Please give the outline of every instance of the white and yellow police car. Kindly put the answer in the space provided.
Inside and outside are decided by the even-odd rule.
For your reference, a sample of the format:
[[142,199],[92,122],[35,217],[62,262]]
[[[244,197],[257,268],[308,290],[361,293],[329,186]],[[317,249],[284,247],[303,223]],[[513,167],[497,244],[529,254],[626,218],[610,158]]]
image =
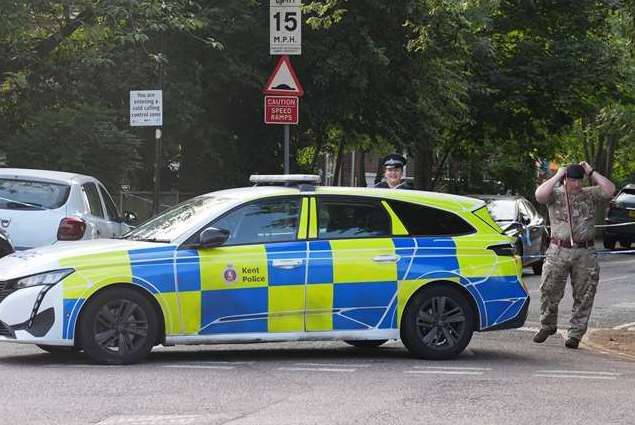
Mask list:
[[0,260],[0,342],[33,343],[48,351],[83,350],[98,363],[125,364],[142,360],[155,345],[233,343],[318,340],[341,340],[358,347],[376,347],[391,339],[400,339],[416,358],[443,359],[458,356],[468,344],[474,332],[519,327],[524,323],[530,299],[521,279],[521,260],[514,254],[512,243],[491,218],[483,201],[447,194],[379,189],[314,186],[316,176],[285,176],[254,176],[255,187],[219,191],[193,198],[170,209],[128,233],[123,239],[69,242],[12,254]]

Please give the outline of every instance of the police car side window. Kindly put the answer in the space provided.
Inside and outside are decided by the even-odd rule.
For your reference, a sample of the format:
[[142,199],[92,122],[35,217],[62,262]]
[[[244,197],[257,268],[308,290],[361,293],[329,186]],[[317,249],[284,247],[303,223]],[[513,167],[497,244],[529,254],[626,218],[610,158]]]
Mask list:
[[463,219],[453,213],[426,206],[412,204],[404,202],[390,200],[389,203],[394,212],[397,214],[408,231],[409,235],[416,236],[454,236],[474,233],[475,229]]
[[228,230],[230,235],[225,245],[234,245],[290,241],[296,239],[299,222],[300,200],[286,198],[252,203],[239,208],[227,214],[211,224],[213,227]]
[[367,202],[350,202],[350,200],[336,200],[320,199],[318,202],[318,237],[324,239],[353,238],[376,237],[383,237],[391,235],[391,224],[390,219],[385,210],[380,204],[372,201]]

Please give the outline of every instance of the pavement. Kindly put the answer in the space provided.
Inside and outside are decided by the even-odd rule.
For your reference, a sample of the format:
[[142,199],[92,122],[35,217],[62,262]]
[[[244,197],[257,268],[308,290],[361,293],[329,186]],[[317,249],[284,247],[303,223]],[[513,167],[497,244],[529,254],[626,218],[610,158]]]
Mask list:
[[591,329],[583,339],[582,344],[587,346],[592,349],[608,354],[614,355],[624,359],[635,361],[635,323],[632,323],[634,330],[624,329]]

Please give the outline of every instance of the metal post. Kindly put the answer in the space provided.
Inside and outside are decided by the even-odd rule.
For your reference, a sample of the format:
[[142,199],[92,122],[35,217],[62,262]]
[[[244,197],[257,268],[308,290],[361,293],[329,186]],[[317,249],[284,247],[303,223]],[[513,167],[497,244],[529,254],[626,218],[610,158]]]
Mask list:
[[285,124],[284,127],[284,174],[290,174],[289,159],[289,145],[290,129],[288,124]]
[[152,211],[153,215],[157,215],[159,212],[160,200],[159,202],[160,182],[160,169],[161,147],[161,129],[157,128],[155,131],[155,154],[154,171],[153,184],[154,182],[153,191],[153,198]]
[[357,187],[355,179],[356,175],[356,169],[355,171],[356,165],[356,158],[355,151],[354,149],[351,153],[351,186],[353,187]]

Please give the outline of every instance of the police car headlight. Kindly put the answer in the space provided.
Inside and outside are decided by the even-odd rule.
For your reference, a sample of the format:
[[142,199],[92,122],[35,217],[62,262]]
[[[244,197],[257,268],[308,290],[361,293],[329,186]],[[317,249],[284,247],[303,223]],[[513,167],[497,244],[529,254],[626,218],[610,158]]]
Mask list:
[[25,277],[15,280],[13,286],[14,289],[20,289],[37,286],[51,286],[56,284],[69,275],[74,272],[74,269],[62,269],[38,274]]

